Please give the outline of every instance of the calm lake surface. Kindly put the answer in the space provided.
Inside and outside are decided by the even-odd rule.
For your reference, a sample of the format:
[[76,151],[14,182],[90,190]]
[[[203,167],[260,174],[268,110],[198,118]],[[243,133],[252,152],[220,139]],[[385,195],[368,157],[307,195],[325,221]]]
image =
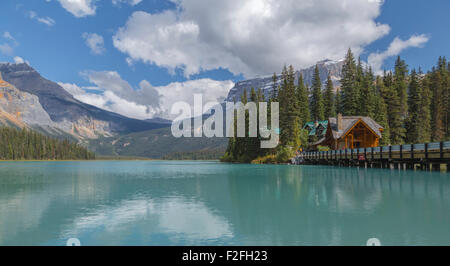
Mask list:
[[233,165],[214,162],[93,161],[89,162],[0,162],[0,245],[65,245],[69,238],[78,238],[82,245],[365,245],[369,238],[378,238],[382,245],[450,245],[450,174],[444,173],[370,169],[343,168],[319,166]]

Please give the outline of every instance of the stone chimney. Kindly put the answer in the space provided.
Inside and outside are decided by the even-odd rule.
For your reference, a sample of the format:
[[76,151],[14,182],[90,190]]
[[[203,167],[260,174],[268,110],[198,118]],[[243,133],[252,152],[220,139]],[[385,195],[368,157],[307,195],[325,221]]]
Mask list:
[[340,112],[337,116],[336,122],[337,124],[337,129],[338,131],[342,131],[343,129],[343,118],[341,113]]
[[3,80],[2,77],[1,71],[0,73],[0,80]]

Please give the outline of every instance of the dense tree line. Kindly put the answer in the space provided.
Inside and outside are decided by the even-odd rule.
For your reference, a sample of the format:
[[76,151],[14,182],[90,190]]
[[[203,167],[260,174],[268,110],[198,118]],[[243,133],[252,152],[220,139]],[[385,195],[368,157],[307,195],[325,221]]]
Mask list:
[[166,155],[161,158],[164,160],[218,160],[223,155],[224,151],[223,149],[213,149],[211,150],[204,150],[188,152],[177,152]]
[[18,129],[7,127],[0,127],[0,160],[86,160],[95,159],[94,153],[90,152],[85,148],[75,143],[73,143],[67,140],[57,140],[28,129]]
[[344,115],[353,115],[370,116],[385,128],[381,144],[386,145],[394,145],[410,143],[424,143],[434,141],[450,140],[449,121],[450,103],[450,66],[444,56],[439,58],[437,66],[427,73],[423,73],[421,69],[417,70],[413,69],[410,71],[405,61],[398,57],[395,63],[394,70],[389,72],[385,71],[382,76],[374,76],[370,67],[364,68],[359,60],[357,64],[350,49],[345,60],[342,76],[341,87],[338,93],[339,102],[335,102],[339,111]]
[[[424,143],[434,141],[450,140],[449,122],[450,112],[450,65],[444,57],[439,58],[437,66],[427,73],[414,69],[410,71],[405,61],[398,57],[393,71],[386,71],[381,75],[375,75],[370,66],[365,66],[359,58],[357,61],[349,48],[342,71],[341,85],[336,91],[330,75],[323,89],[318,66],[314,70],[311,89],[307,87],[301,74],[295,86],[295,73],[292,66],[283,68],[280,83],[277,75],[273,74],[273,95],[266,101],[278,101],[280,106],[280,145],[274,150],[263,150],[258,148],[260,139],[250,138],[230,138],[226,153],[221,160],[235,162],[268,161],[272,162],[285,161],[291,157],[295,151],[308,146],[308,133],[302,129],[304,124],[309,121],[319,121],[334,117],[338,112],[346,116],[369,116],[379,123],[384,129],[380,145],[395,145],[409,143]],[[257,94],[252,87],[250,101],[265,101],[259,89]],[[246,89],[241,98],[242,103],[247,103],[248,99]],[[246,123],[246,133],[248,133],[248,120]]]

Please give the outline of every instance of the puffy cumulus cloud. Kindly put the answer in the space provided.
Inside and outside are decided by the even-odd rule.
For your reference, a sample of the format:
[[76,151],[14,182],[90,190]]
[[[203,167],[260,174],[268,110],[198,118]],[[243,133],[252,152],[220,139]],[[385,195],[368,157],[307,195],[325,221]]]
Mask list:
[[420,35],[415,35],[411,36],[408,40],[402,40],[397,37],[392,41],[387,50],[379,53],[373,53],[369,55],[368,60],[369,65],[371,65],[375,72],[375,73],[380,74],[382,73],[382,66],[385,60],[389,57],[395,56],[400,54],[404,50],[408,48],[415,47],[423,47],[424,44],[428,42],[429,38],[426,35],[422,34]]
[[118,96],[113,92],[108,90],[98,93],[91,92],[90,88],[82,88],[75,84],[65,83],[58,83],[58,84],[80,101],[97,107],[105,110],[121,114],[128,117],[140,119],[146,119],[152,117],[148,110],[150,109],[146,106],[138,104],[134,102],[128,101]]
[[165,86],[152,86],[148,81],[144,80],[140,82],[138,88],[134,88],[115,71],[86,71],[81,74],[95,86],[81,88],[75,84],[63,83],[59,83],[64,89],[70,93],[77,99],[81,101],[109,111],[115,112],[130,117],[140,119],[145,119],[157,117],[172,119],[177,116],[169,114],[173,103],[180,101],[185,101],[193,106],[193,94],[197,93],[202,94],[204,103],[212,101],[222,101],[234,84],[232,81],[217,81],[209,79],[190,80],[185,82],[179,82],[171,83]]
[[358,55],[366,45],[387,34],[390,30],[389,25],[379,24],[375,20],[380,14],[382,1],[366,0],[305,0],[300,3],[296,0],[229,0],[225,1],[215,0],[172,0],[177,6],[176,10],[170,10],[155,14],[139,11],[132,14],[124,26],[119,29],[113,37],[114,46],[134,61],[142,61],[164,67],[171,71],[178,68],[183,69],[186,76],[212,69],[225,68],[236,74],[242,73],[247,76],[258,74],[269,74],[280,70],[284,64],[294,64],[296,68],[309,66],[324,58],[337,59],[342,58],[350,46]]
[[136,103],[141,105],[158,108],[160,104],[159,99],[159,94],[157,90],[151,86],[148,82],[144,81],[139,84],[139,88],[135,90],[127,81],[123,80],[117,72],[113,71],[87,71],[82,73],[89,81],[97,86],[100,90],[113,92],[116,95],[122,98]]
[[82,38],[84,39],[86,44],[90,49],[93,54],[98,55],[102,54],[106,51],[104,47],[104,41],[103,37],[95,33],[88,33],[86,32],[82,34]]
[[57,0],[65,10],[66,10],[76,17],[81,18],[79,17],[84,17],[92,15],[95,15],[96,11],[96,7],[95,4],[96,0]]
[[134,6],[140,3],[141,2],[143,1],[141,0],[112,0],[113,5],[118,6],[122,4],[123,3],[130,4],[128,5]]
[[176,82],[160,87],[155,87],[161,96],[160,98],[161,104],[164,108],[164,112],[163,116],[169,118],[175,118],[169,114],[171,107],[175,102],[182,101],[187,103],[192,107],[194,104],[194,94],[202,94],[203,104],[210,102],[223,102],[229,91],[235,84],[231,81],[220,81],[209,79],[200,79],[196,80],[191,80],[183,82]]

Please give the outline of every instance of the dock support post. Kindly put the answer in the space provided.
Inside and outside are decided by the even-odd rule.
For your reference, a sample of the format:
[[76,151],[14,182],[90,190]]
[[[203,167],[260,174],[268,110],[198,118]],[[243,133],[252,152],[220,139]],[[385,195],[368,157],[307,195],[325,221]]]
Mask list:
[[431,165],[431,170],[434,171],[440,171],[441,168],[439,167],[442,166],[438,163],[434,163],[432,164]]

